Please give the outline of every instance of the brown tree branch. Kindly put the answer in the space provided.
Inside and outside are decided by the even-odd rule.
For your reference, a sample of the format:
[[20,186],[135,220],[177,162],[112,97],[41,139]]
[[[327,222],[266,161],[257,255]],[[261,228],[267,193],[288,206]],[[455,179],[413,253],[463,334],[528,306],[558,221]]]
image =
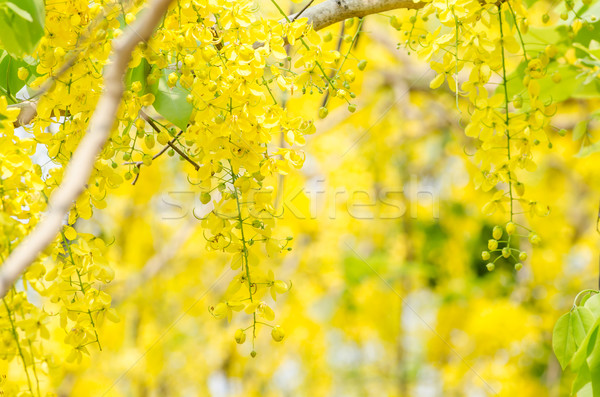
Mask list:
[[34,229],[8,257],[0,269],[0,297],[4,296],[16,281],[36,259],[41,252],[55,239],[63,225],[63,221],[75,201],[84,190],[90,176],[97,157],[108,138],[115,121],[124,90],[123,79],[134,48],[139,42],[148,40],[166,13],[172,0],[154,0],[133,24],[127,30],[123,35],[113,41],[113,54],[112,61],[105,69],[104,89],[91,120],[86,134],[81,141],[65,171],[63,181],[50,197],[46,214]]
[[[308,18],[309,24],[312,23],[314,31],[317,31],[338,22],[355,17],[363,17],[372,14],[398,9],[421,9],[428,3],[420,2],[415,2],[411,0],[327,0],[323,2],[308,8],[302,12],[301,18]],[[293,14],[288,17],[289,20],[295,20],[297,14]]]
[[[194,167],[196,171],[200,169],[200,166],[190,158],[180,149],[174,144],[174,141],[170,141],[166,144],[170,147],[176,152],[184,159],[190,163]],[[157,133],[161,131],[154,122],[151,117],[141,110],[140,111],[140,115],[144,118]]]

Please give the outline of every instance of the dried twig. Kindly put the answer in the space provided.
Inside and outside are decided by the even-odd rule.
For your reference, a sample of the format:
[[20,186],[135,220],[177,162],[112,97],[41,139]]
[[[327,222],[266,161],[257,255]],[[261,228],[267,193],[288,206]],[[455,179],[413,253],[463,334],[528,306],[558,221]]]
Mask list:
[[[176,152],[183,158],[191,164],[193,165],[196,171],[201,167],[195,162],[186,154],[179,148],[175,145],[173,141],[171,141],[166,144],[170,147]],[[147,121],[156,132],[160,132],[159,128],[151,117],[150,117],[144,112],[140,110],[140,115]]]

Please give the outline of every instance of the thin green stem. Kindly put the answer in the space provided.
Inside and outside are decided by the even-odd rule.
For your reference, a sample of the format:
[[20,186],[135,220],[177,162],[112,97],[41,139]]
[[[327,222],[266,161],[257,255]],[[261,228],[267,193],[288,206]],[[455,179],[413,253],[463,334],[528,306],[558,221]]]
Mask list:
[[514,220],[513,219],[513,204],[512,182],[512,178],[510,170],[511,152],[510,143],[509,120],[509,104],[507,82],[507,78],[505,57],[504,44],[503,29],[501,7],[500,5],[498,14],[500,31],[500,39],[502,60],[503,78],[503,83],[505,99],[505,128],[506,126],[505,132],[507,139],[507,146],[508,168],[507,172],[508,174],[508,183],[510,202],[510,221]]
[[[75,263],[70,246],[66,237],[63,231],[61,229],[60,233],[63,240],[63,243],[65,246],[69,255],[72,265],[76,267]],[[100,351],[102,351],[102,348],[93,318],[90,310],[88,308],[87,312],[89,316],[93,331],[94,331],[95,337]],[[79,269],[76,268],[76,273],[78,277],[79,283],[80,291],[85,297],[85,288],[81,276]]]
[[7,312],[7,316],[9,320],[11,327],[13,337],[16,343],[18,352],[22,360],[24,369],[26,376],[30,393],[33,395],[33,390],[29,373],[27,367],[26,361],[19,341],[19,337],[12,317],[12,313],[7,303],[5,298],[3,298],[3,302]]
[[[248,256],[248,250],[245,237],[244,230],[243,219],[242,215],[240,202],[238,189],[234,187],[235,191],[235,196],[238,214],[238,219],[240,227],[242,245],[242,249],[243,265],[245,267],[248,284],[249,298],[252,303],[253,301],[252,285],[249,267]],[[253,313],[253,342],[253,349],[256,338],[256,313]],[[232,176],[233,184],[235,185],[237,178],[233,169],[233,167],[229,161],[230,171]]]

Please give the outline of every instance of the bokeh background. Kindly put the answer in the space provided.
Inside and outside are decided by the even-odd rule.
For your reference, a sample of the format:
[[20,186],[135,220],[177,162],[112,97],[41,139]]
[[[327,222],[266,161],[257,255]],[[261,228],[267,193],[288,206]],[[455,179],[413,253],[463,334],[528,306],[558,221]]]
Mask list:
[[[525,237],[519,247],[530,255],[519,273],[508,263],[498,262],[495,272],[488,272],[481,257],[494,225],[506,223],[508,214],[483,215],[481,209],[493,194],[476,189],[472,181],[477,170],[473,156],[477,143],[461,131],[470,110],[445,85],[436,91],[428,88],[434,73],[403,45],[402,34],[389,25],[391,17],[407,10],[366,17],[351,57],[368,62],[364,71],[356,71],[357,112],[331,98],[329,117],[316,121],[317,132],[306,140],[306,162],[303,170],[269,181],[278,192],[278,234],[293,237],[289,254],[260,258],[278,270],[278,278],[291,281],[293,288],[272,304],[287,335],[282,343],[273,342],[266,328],[260,331],[254,359],[250,357],[251,345],[236,345],[232,334],[247,321],[242,313],[230,323],[213,318],[207,307],[219,301],[233,275],[228,254],[208,250],[197,219],[211,209],[200,202],[200,192],[186,181],[186,163],[166,156],[143,170],[136,185],[123,184],[90,219],[77,221],[77,231],[95,233],[111,243],[108,256],[117,274],[108,290],[122,321],[103,325],[101,332],[103,351],[93,351],[81,367],[60,366],[52,370],[65,372],[59,394],[77,396],[466,396],[566,396],[571,379],[563,374],[551,350],[552,327],[559,315],[568,310],[577,291],[598,286],[598,235],[596,228],[600,190],[598,155],[576,159],[579,144],[551,132],[552,150],[545,141],[536,151],[538,166],[525,180],[529,195],[552,208],[546,217],[530,217],[524,207],[516,220],[539,233],[543,243],[533,250]],[[553,121],[553,129],[569,128],[599,105],[591,100],[562,103]],[[315,92],[312,96],[283,98],[291,112],[316,118],[324,97]],[[325,46],[347,49],[356,21],[334,25],[319,34],[332,39]],[[277,10],[267,1],[256,3],[257,13],[277,19]],[[302,4],[281,2],[285,10],[299,10]],[[597,126],[591,123],[589,132],[597,135]]]

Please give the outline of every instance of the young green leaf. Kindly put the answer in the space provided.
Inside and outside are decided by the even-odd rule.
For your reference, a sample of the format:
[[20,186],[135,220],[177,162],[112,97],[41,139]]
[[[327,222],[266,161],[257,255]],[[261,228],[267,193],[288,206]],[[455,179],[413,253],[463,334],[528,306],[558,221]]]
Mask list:
[[5,1],[0,1],[0,4],[5,11],[0,13],[0,31],[2,31],[2,35],[0,35],[0,46],[13,56],[19,57],[25,54],[31,54],[45,33],[44,29],[45,17],[45,8],[43,0],[19,0],[19,5]]
[[554,328],[552,342],[554,352],[562,368],[565,369],[571,360],[574,354],[594,324],[595,318],[591,311],[587,308],[583,307],[576,307],[568,313],[560,317]]
[[581,139],[585,134],[587,131],[587,120],[583,120],[579,122],[578,122],[574,128],[573,131],[573,135],[572,137],[573,141],[577,141]]
[[178,82],[172,89],[167,83],[169,72],[165,69],[159,81],[153,88],[153,93],[155,96],[155,101],[153,105],[156,111],[176,126],[184,130],[186,129],[193,110],[193,106],[187,102],[188,91],[182,88]]
[[0,5],[3,5],[1,6],[7,8],[13,11],[15,14],[28,22],[33,22],[33,19],[30,13],[17,6],[17,5],[11,2],[7,2]]

